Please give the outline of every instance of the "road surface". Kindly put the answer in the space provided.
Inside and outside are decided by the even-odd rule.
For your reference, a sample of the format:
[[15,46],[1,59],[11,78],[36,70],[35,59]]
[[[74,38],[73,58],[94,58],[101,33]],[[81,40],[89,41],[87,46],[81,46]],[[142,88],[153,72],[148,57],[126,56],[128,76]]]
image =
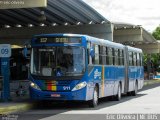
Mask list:
[[[138,96],[123,96],[121,101],[111,101],[107,98],[100,100],[99,106],[95,108],[89,108],[87,104],[83,103],[60,103],[56,104],[54,103],[49,103],[46,105],[45,103],[39,104],[39,106],[34,108],[31,110],[23,112],[14,113],[14,115],[18,115],[18,120],[67,120],[86,120],[84,119],[91,120],[96,120],[107,119],[106,115],[115,114],[160,114],[160,84],[156,84],[154,85],[146,86],[136,95]],[[107,116],[107,117],[111,117],[110,119],[115,116]]]

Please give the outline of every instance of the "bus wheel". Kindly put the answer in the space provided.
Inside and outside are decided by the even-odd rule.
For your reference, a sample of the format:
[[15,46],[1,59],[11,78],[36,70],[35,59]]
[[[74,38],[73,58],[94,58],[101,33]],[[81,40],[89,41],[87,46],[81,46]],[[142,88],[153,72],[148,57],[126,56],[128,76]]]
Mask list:
[[131,92],[131,95],[136,96],[138,91],[138,83],[136,82],[135,86],[135,90]]
[[96,87],[94,88],[93,99],[89,101],[89,107],[96,107],[98,104],[98,87]]
[[120,101],[121,99],[121,88],[120,84],[118,85],[117,96],[116,94],[115,99],[116,101]]

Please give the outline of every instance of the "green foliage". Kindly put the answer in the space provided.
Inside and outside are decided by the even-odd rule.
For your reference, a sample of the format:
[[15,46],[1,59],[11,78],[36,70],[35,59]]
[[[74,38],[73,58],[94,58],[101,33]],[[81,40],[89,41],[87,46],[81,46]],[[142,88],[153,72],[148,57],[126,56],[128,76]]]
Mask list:
[[147,54],[143,54],[143,61],[144,65],[147,64],[147,58],[148,58]]
[[152,34],[153,36],[156,40],[160,40],[160,27],[157,27]]
[[151,61],[152,61],[154,65],[158,65],[159,64],[160,56],[159,54],[152,54],[151,57]]
[[143,59],[144,66],[147,66],[147,61],[150,56],[150,61],[153,66],[151,66],[155,69],[153,70],[160,71],[160,67],[159,69],[160,63],[160,54],[154,54],[148,55],[150,54],[144,54]]

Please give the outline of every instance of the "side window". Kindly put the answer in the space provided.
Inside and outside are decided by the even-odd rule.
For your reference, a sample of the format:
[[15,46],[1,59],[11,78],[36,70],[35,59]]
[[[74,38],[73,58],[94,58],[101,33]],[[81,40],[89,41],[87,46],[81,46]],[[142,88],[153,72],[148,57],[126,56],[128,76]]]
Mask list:
[[137,66],[140,66],[140,57],[138,52],[137,55]]
[[106,64],[109,65],[109,48],[108,47],[104,48],[106,49]]
[[[91,58],[91,63],[94,64],[95,64],[95,57],[91,57],[93,58],[89,57]],[[95,45],[93,44],[91,44],[91,46],[94,50],[95,52]]]
[[133,52],[129,52],[129,66],[133,66]]
[[99,46],[97,45],[95,45],[95,64],[99,64]]
[[142,66],[142,55],[143,54],[139,53],[140,62],[140,66]]
[[118,49],[118,65],[121,65],[121,51],[122,50]]
[[124,65],[124,54],[122,49],[118,49],[118,64],[120,65]]
[[115,61],[115,65],[119,65],[118,62],[118,57],[119,59],[118,53],[118,49],[114,49],[115,51],[115,56],[114,54]]
[[112,50],[112,62],[113,64],[111,65],[115,65],[115,51],[113,47]]
[[113,65],[113,61],[112,52],[112,48],[110,48],[108,49],[109,61],[109,65]]
[[92,59],[90,55],[90,51],[91,43],[89,41],[87,44],[87,52],[88,56],[87,54],[88,58],[87,57],[88,61],[88,64],[92,64],[91,60],[92,62]]
[[133,54],[133,65],[136,66],[137,65],[136,61],[137,63],[137,56],[135,52]]
[[124,65],[124,50],[122,50],[122,55],[121,60],[121,64]]
[[102,64],[105,65],[106,65],[106,47],[104,46],[101,48],[103,49],[102,58]]
[[99,51],[99,64],[103,64],[103,46],[98,45]]

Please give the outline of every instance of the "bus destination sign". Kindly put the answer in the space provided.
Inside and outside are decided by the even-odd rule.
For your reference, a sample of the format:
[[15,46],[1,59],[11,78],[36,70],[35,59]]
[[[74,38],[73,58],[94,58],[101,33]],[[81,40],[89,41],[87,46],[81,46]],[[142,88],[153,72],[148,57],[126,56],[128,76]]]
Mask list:
[[81,38],[79,37],[39,37],[41,38],[36,38],[35,43],[38,44],[54,43],[60,43],[58,44],[65,43],[81,43]]

